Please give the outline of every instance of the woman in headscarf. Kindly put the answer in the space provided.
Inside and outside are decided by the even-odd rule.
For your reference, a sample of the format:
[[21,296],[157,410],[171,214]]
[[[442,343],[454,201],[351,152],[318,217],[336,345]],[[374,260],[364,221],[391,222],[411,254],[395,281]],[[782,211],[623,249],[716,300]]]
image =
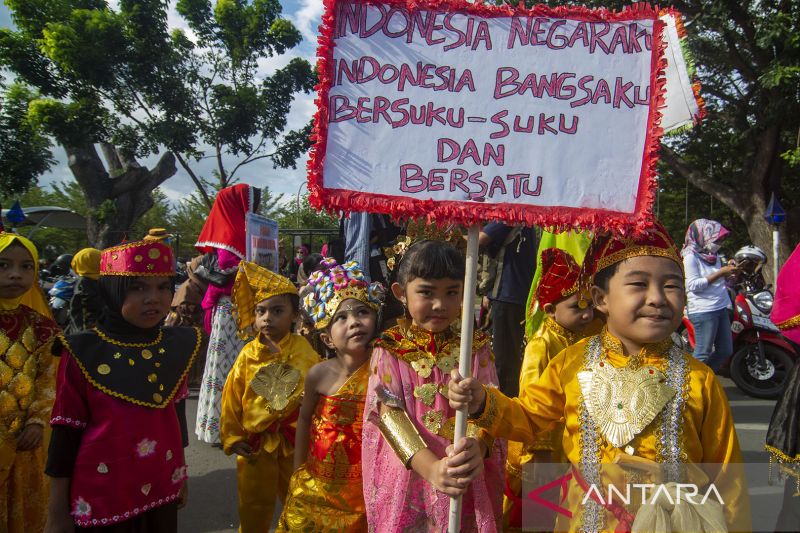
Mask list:
[[65,334],[70,335],[91,329],[98,321],[102,315],[103,305],[98,284],[101,251],[94,248],[84,248],[74,255],[71,264],[71,269],[80,278],[76,281],[69,309],[69,319],[65,329]]
[[722,265],[718,255],[721,243],[730,232],[718,222],[705,219],[698,219],[691,223],[687,230],[681,254],[683,258],[686,284],[688,317],[694,327],[696,343],[694,353],[695,358],[705,363],[714,370],[718,370],[722,364],[732,353],[733,348],[728,309],[731,303],[724,280],[736,272],[733,265]]
[[45,524],[48,486],[44,471],[49,432],[44,431],[53,403],[55,391],[55,365],[51,350],[59,330],[55,322],[21,302],[42,300],[38,284],[38,254],[34,245],[27,238],[0,231],[0,531],[19,533],[42,530]]
[[233,316],[230,295],[239,262],[246,257],[246,213],[257,211],[260,200],[260,190],[245,184],[239,184],[220,190],[194,247],[207,255],[195,272],[209,283],[202,304],[205,328],[210,334],[209,344],[197,408],[196,433],[201,441],[219,445],[219,425],[222,391],[229,372],[235,360],[245,343],[238,335],[236,322]]

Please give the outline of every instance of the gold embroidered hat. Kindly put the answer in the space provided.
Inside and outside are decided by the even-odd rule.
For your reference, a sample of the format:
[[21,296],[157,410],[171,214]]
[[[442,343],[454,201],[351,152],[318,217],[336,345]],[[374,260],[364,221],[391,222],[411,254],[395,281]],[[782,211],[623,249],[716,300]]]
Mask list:
[[334,258],[325,258],[320,264],[322,269],[312,273],[309,277],[308,282],[309,293],[303,298],[302,307],[314,323],[317,330],[326,328],[341,302],[348,299],[356,299],[366,304],[377,312],[384,299],[385,293],[384,288],[378,281],[368,285],[358,262],[352,261],[339,266]]
[[653,226],[647,230],[639,234],[628,236],[615,235],[611,233],[596,234],[585,256],[581,270],[580,283],[581,294],[583,299],[589,299],[589,290],[597,273],[615,264],[632,257],[649,256],[663,257],[675,261],[683,271],[683,263],[679,251],[674,242],[663,226],[657,221],[653,221]]
[[239,264],[238,270],[233,287],[231,297],[234,308],[234,318],[236,319],[240,335],[246,338],[255,334],[254,326],[255,318],[255,306],[266,299],[283,294],[298,294],[297,288],[289,279],[254,263],[242,260]]
[[101,250],[99,276],[175,276],[175,266],[172,249],[159,241],[137,241]]

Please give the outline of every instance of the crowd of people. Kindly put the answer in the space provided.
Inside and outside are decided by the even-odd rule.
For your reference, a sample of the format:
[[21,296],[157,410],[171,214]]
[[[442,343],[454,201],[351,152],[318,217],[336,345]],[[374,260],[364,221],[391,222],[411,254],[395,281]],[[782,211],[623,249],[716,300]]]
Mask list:
[[[714,372],[731,352],[726,281],[736,266],[723,265],[717,252],[728,231],[717,222],[701,219],[690,225],[681,251],[659,223],[635,236],[555,234],[493,222],[483,228],[478,242],[493,261],[482,291],[491,310],[471,338],[471,375],[458,372],[462,310],[464,287],[464,240],[455,228],[412,224],[401,229],[385,218],[357,213],[343,224],[343,258],[302,250],[293,272],[274,272],[246,259],[245,214],[259,210],[259,189],[242,183],[220,191],[195,245],[200,255],[187,263],[187,279],[175,288],[176,262],[163,230],[111,248],[76,252],[70,266],[79,279],[64,332],[54,320],[38,282],[38,251],[30,241],[14,233],[0,232],[0,447],[0,530],[12,532],[118,531],[175,532],[180,510],[189,496],[184,448],[195,438],[236,458],[240,531],[268,531],[276,518],[278,531],[447,531],[450,497],[461,497],[461,531],[659,531],[745,531],[751,528],[746,482],[736,467],[742,460],[728,400]],[[670,492],[680,483],[714,484],[725,502],[671,506],[645,498],[630,505],[590,496],[589,487],[647,481]],[[800,376],[796,368],[770,428],[767,449],[789,474],[800,480],[797,429]],[[789,339],[800,341],[799,253],[796,249],[779,276],[773,315]],[[525,488],[553,483],[553,465],[571,472],[566,498],[527,512]],[[698,336],[694,355],[685,353],[672,339],[686,308]],[[788,483],[781,527],[800,525],[792,484]],[[185,405],[192,383],[200,386],[193,436]],[[468,410],[467,437],[454,442],[455,413]]]

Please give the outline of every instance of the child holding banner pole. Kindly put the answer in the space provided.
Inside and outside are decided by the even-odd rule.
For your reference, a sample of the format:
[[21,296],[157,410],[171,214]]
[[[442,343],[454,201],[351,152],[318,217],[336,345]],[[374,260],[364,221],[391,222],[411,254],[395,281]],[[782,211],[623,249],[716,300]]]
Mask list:
[[460,349],[464,357],[472,359],[469,374],[482,383],[496,387],[497,377],[487,337],[481,333],[473,333],[470,344],[461,335],[457,321],[462,312],[471,319],[471,310],[462,309],[465,272],[464,256],[450,244],[436,240],[422,240],[408,246],[399,262],[397,280],[392,286],[393,293],[407,309],[407,315],[376,339],[371,361],[362,437],[362,462],[365,505],[369,527],[382,532],[414,530],[444,532],[448,530],[451,497],[463,496],[460,531],[494,532],[500,529],[505,453],[505,442],[488,438],[488,434],[470,422],[465,438],[454,439],[456,411],[449,406],[445,393],[451,370],[456,368]]

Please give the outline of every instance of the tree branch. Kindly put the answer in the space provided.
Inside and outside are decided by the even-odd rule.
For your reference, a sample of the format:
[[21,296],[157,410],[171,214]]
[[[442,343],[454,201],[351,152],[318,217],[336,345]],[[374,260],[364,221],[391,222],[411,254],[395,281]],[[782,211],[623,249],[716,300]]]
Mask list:
[[110,173],[115,173],[122,170],[122,163],[114,146],[106,142],[101,142],[100,146],[108,167]]
[[73,175],[87,196],[89,207],[95,207],[105,200],[101,192],[105,189],[105,181],[109,179],[108,174],[93,144],[88,143],[80,146],[63,145],[68,157],[68,165]]
[[140,170],[132,169],[126,172],[125,179],[128,190],[122,190],[122,184],[120,184],[120,196],[114,196],[118,206],[127,205],[130,218],[124,225],[128,226],[145,214],[154,204],[151,192],[176,173],[175,157],[172,152],[165,152],[160,158],[155,167],[149,171],[144,167]]
[[[263,145],[265,141],[266,137],[262,136],[258,144],[255,149],[250,152],[245,158],[237,164],[229,175],[229,178],[232,179],[236,172],[240,167],[245,165],[257,159],[264,158],[262,157],[252,157],[259,151]],[[267,157],[273,154],[269,154]]]
[[206,192],[204,187],[201,181],[187,163],[184,159],[179,153],[174,153],[175,156],[182,167],[189,175],[192,180],[195,184],[197,189],[200,193],[206,206],[211,209],[213,203]]
[[745,206],[740,200],[734,189],[710,178],[702,172],[692,167],[669,147],[662,144],[660,150],[661,159],[675,172],[689,181],[696,187],[702,191],[713,196],[735,212],[742,212],[745,210]]

